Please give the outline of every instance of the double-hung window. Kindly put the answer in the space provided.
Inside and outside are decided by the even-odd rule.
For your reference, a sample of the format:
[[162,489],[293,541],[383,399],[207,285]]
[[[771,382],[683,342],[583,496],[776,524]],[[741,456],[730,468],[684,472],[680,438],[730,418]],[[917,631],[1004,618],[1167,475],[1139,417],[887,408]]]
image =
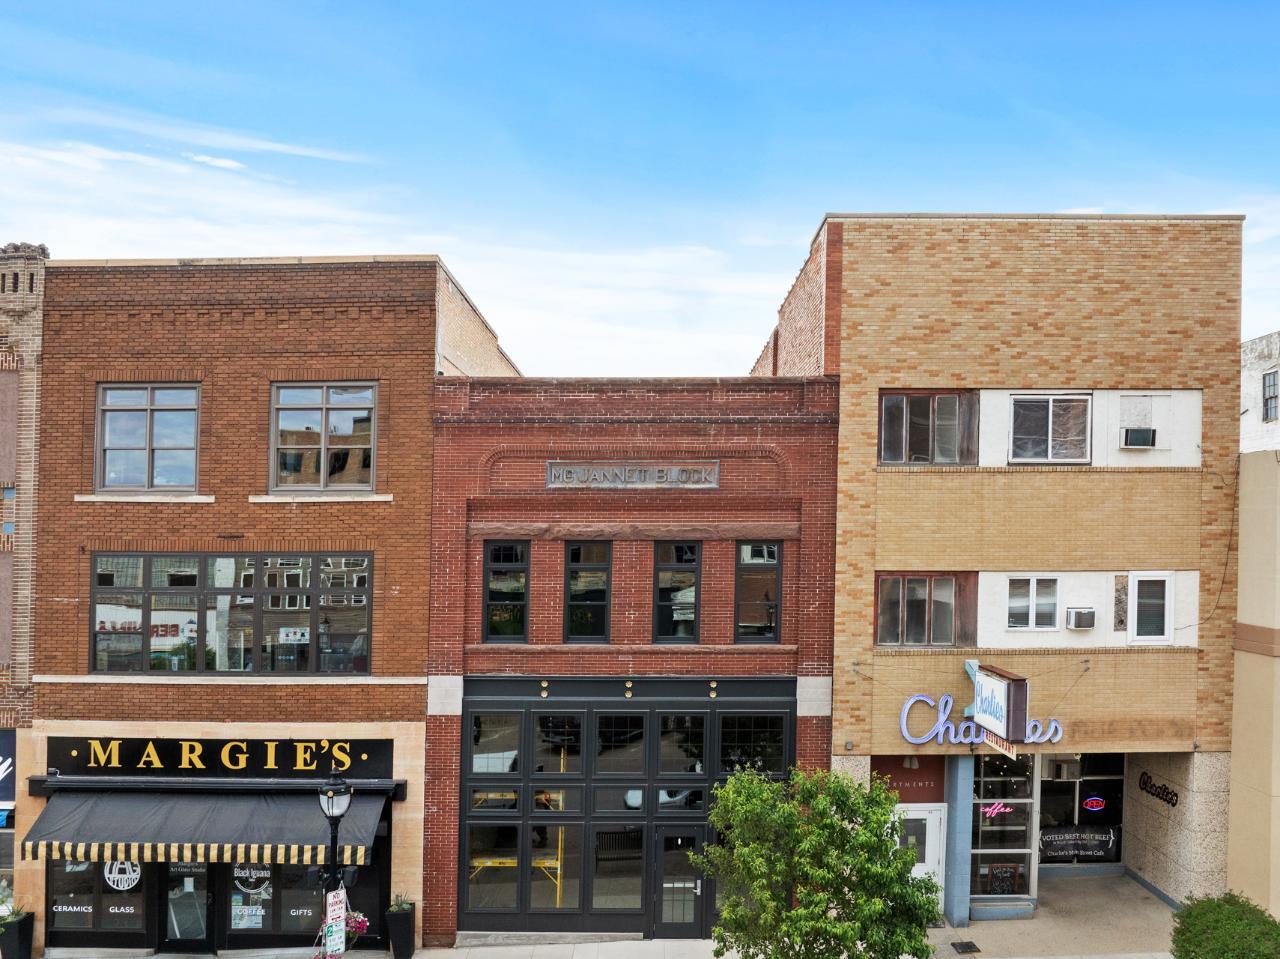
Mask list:
[[1090,463],[1091,398],[1088,394],[1016,396],[1012,398],[1009,463]]
[[976,463],[977,404],[975,391],[883,391],[880,396],[880,462],[884,464],[929,465],[959,465]]
[[484,640],[492,642],[523,642],[527,640],[528,582],[530,545],[528,541],[501,542],[489,541],[485,543],[485,599]]
[[196,385],[167,384],[163,385],[103,385],[98,388],[98,427],[97,488],[106,491],[190,491],[196,489],[199,389]]
[[368,673],[370,668],[371,586],[372,557],[368,554],[96,554],[91,592],[92,630],[92,669],[105,672],[160,672]]
[[314,490],[372,490],[374,486],[374,458],[377,385],[370,383],[301,384],[275,384],[272,393],[273,447],[272,488],[292,492]]
[[1058,628],[1058,579],[1053,577],[1010,577],[1008,583],[1007,628],[1012,629],[1027,629],[1050,630]]
[[735,641],[744,643],[757,642],[778,642],[780,635],[780,608],[782,544],[774,542],[739,542],[737,546],[737,558],[735,584]]
[[604,643],[609,642],[609,619],[611,552],[611,542],[566,542],[565,625],[565,642]]
[[1263,420],[1270,423],[1280,417],[1280,370],[1264,373],[1262,380]]
[[921,647],[926,646],[973,646],[976,613],[971,600],[975,592],[976,573],[898,573],[877,573],[876,584],[876,644],[883,646]]
[[1169,644],[1173,639],[1173,574],[1161,572],[1154,573],[1136,572],[1129,575],[1128,601],[1129,605],[1130,643]]
[[698,642],[698,596],[700,573],[701,544],[696,542],[659,542],[655,546],[654,642],[693,643]]

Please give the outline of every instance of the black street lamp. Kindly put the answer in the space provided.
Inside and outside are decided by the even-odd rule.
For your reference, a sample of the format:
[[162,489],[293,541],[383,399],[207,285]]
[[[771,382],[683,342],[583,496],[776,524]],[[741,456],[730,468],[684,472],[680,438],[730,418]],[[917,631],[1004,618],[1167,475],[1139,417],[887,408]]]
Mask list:
[[320,787],[318,797],[321,808],[330,825],[330,845],[324,884],[326,893],[339,889],[341,872],[338,860],[338,839],[340,822],[347,812],[351,802],[353,790],[349,783],[340,777],[334,765],[329,777]]

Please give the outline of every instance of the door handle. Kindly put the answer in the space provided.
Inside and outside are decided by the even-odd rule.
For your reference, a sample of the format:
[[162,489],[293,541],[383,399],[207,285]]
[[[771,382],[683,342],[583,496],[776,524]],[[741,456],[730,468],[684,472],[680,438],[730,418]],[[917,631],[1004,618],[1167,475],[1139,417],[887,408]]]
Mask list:
[[695,884],[695,895],[700,897],[701,893],[702,880],[698,879]]

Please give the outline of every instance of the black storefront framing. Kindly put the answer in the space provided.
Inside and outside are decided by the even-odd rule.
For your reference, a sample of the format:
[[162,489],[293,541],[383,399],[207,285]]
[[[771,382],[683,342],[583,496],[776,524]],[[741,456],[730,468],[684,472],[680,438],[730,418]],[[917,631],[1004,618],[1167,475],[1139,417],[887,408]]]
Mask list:
[[405,797],[405,781],[391,779],[393,743],[389,740],[288,740],[130,739],[50,737],[48,775],[29,777],[31,795],[50,798],[22,845],[23,859],[45,861],[47,945],[58,947],[111,947],[203,952],[231,949],[310,946],[324,918],[319,869],[327,855],[328,829],[317,800],[321,769],[337,763],[356,793],[339,834],[339,855],[352,908],[368,916],[371,931],[360,942],[374,948],[386,946],[382,918],[390,899],[391,804]]
[[664,678],[467,678],[464,686],[458,929],[638,933],[656,937],[699,938],[709,935],[715,893],[687,860],[707,839],[707,808],[713,786],[738,766],[751,765],[777,776],[785,775],[795,758],[795,678],[708,679]]

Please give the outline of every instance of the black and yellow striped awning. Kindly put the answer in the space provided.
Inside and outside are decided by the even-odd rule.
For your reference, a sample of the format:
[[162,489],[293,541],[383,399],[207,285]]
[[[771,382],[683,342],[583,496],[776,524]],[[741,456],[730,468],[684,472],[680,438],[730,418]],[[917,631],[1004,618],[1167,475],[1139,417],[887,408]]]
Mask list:
[[[174,793],[71,791],[54,793],[20,846],[23,860],[246,863],[261,864],[327,865],[329,826],[314,795],[303,793]],[[339,830],[338,860],[342,865],[365,865],[372,860],[372,846],[386,799],[384,795],[355,795]]]

